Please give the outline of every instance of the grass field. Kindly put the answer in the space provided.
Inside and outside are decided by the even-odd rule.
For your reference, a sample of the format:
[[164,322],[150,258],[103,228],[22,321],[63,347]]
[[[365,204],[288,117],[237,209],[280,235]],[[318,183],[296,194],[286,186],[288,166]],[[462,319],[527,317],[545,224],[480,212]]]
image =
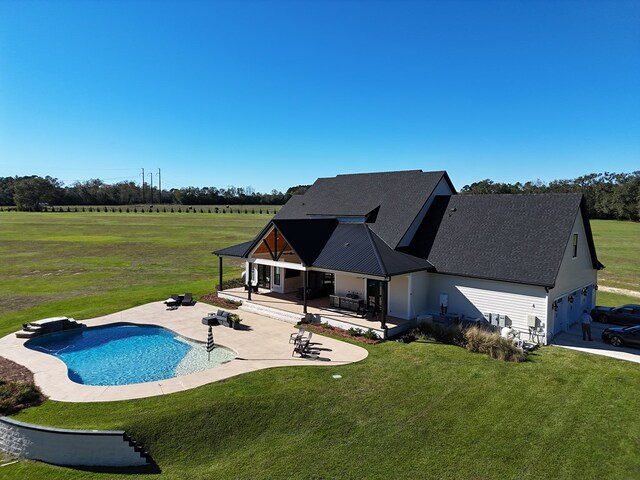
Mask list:
[[[636,407],[640,384],[639,365],[555,348],[543,348],[524,364],[507,364],[451,346],[418,342],[409,345],[390,342],[367,347],[371,355],[359,364],[333,368],[288,368],[265,370],[177,394],[125,402],[73,404],[48,401],[17,416],[20,420],[61,427],[125,429],[145,445],[160,467],[162,478],[293,478],[308,479],[413,478],[464,479],[555,478],[640,478],[640,423]],[[171,216],[160,214],[25,214],[4,212],[0,214],[0,303],[0,335],[17,329],[24,320],[62,314],[81,319],[164,298],[171,293],[190,291],[197,295],[213,290],[217,277],[217,260],[209,253],[216,248],[251,238],[266,221],[265,215]],[[617,222],[593,222],[598,253],[614,286],[637,289],[640,241],[636,224]],[[98,473],[23,461],[0,470],[0,478],[115,478],[114,473]],[[228,269],[228,277],[238,275],[238,269]],[[341,373],[342,380],[333,380],[333,373]],[[607,285],[601,274],[599,284]]]
[[[224,216],[208,215],[88,213],[22,213],[2,212],[0,216],[0,292],[0,336],[16,329],[21,323],[56,312],[82,319],[165,298],[171,294],[189,291],[197,296],[214,290],[217,282],[218,260],[211,252],[215,249],[252,238],[270,219],[265,215],[228,214]],[[229,264],[225,271],[225,279],[239,275],[239,267]]]
[[[607,267],[598,273],[598,284],[606,286],[640,291],[640,223],[614,221],[592,220],[591,222],[596,249],[599,259]],[[617,305],[623,303],[640,303],[640,298],[628,297],[598,291],[598,304],[604,304]]]

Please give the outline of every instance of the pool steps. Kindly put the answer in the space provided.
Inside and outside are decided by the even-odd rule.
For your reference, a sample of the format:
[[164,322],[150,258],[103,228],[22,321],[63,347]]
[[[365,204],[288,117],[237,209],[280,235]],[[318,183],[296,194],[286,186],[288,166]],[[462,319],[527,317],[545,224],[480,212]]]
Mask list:
[[78,322],[72,318],[64,317],[52,317],[28,323],[23,325],[23,329],[15,334],[17,338],[31,338],[53,332],[87,327],[86,325]]

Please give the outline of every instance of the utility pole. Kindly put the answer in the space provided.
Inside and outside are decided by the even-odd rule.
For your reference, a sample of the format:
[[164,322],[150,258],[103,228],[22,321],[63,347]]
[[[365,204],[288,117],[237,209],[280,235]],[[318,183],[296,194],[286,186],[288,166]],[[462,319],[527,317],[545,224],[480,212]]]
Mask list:
[[162,169],[158,168],[158,174],[157,172],[158,181],[159,199],[159,203],[162,204],[162,196],[161,177],[161,170]]
[[142,203],[144,203],[145,199],[145,173],[144,168],[140,169],[142,170]]
[[152,206],[153,202],[153,172],[151,172],[147,175],[149,175],[151,179],[150,186],[150,203]]

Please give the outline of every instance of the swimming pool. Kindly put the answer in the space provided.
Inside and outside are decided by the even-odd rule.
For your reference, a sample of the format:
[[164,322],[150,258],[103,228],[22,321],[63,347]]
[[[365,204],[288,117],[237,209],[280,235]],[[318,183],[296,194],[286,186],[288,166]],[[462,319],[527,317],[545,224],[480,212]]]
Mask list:
[[211,353],[210,360],[204,344],[186,339],[163,327],[120,323],[54,333],[31,339],[25,343],[25,347],[59,357],[67,365],[69,378],[76,383],[102,386],[123,385],[163,380],[211,368],[227,362],[235,358],[235,351],[217,345]]

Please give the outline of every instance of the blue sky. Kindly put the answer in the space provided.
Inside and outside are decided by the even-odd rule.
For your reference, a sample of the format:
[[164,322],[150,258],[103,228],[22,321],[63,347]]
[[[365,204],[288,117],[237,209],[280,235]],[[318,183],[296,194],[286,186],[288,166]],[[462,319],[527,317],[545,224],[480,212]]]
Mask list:
[[140,168],[162,172],[163,186],[251,186],[260,191],[280,190],[340,173],[410,169],[447,170],[457,187],[485,178],[501,181],[571,178],[585,173],[607,171],[629,172],[640,169],[640,2],[494,1],[241,1],[4,1],[0,2],[0,176],[36,174],[54,176],[68,183],[97,177],[112,182],[128,179],[140,181]]

